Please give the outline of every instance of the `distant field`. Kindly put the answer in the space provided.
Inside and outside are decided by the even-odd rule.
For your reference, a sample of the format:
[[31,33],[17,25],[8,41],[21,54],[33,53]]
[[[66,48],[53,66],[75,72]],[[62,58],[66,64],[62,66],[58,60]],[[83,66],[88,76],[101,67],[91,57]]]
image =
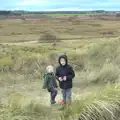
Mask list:
[[46,14],[44,15],[53,16],[84,16],[93,15],[91,14]]
[[[61,18],[59,19],[40,18],[38,19],[28,19],[24,20],[16,19],[12,19],[0,20],[0,42],[14,42],[33,41],[40,40],[42,35],[47,31],[50,33],[54,34],[59,38],[63,40],[84,40],[84,38],[102,38],[111,37],[115,37],[120,35],[120,25],[119,21],[112,20],[106,21],[108,20],[93,20],[75,19],[76,18],[68,19]],[[57,15],[59,15],[58,13]]]
[[39,16],[43,15],[52,16],[82,16],[95,15],[93,14],[69,14],[59,13],[55,13],[53,14],[27,14],[24,16]]

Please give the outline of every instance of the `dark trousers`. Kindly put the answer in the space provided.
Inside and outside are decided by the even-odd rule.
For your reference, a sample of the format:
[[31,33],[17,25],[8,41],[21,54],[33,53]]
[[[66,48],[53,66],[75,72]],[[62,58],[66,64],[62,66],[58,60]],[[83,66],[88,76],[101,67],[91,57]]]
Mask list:
[[55,99],[57,95],[57,93],[58,93],[56,88],[52,88],[49,90],[51,99],[51,104],[52,104],[56,103]]

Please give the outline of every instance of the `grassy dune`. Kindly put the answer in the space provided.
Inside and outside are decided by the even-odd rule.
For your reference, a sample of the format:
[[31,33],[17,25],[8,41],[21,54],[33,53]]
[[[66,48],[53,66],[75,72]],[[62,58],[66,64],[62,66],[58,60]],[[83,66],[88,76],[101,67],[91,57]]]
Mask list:
[[[119,77],[120,70],[119,66],[120,64],[119,60],[120,42],[120,37],[112,39],[97,41],[94,40],[90,41],[70,41],[72,42],[63,41],[54,46],[50,44],[42,44],[25,46],[5,45],[1,45],[0,48],[1,53],[0,60],[0,68],[1,72],[0,79],[1,93],[3,93],[0,95],[1,99],[0,118],[2,120],[18,119],[16,120],[45,120],[49,119],[54,120],[60,119],[67,120],[65,119],[85,120],[89,120],[93,119],[98,120],[119,120],[120,93],[120,88],[119,83],[120,75]],[[66,106],[63,111],[58,111],[61,106],[57,105],[51,107],[49,101],[49,94],[45,91],[41,89],[42,87],[43,81],[42,77],[46,66],[51,63],[55,66],[57,65],[57,55],[63,52],[67,52],[70,62],[74,67],[76,71],[76,77],[74,81],[73,96],[73,102],[72,106]],[[59,90],[59,96],[57,96],[57,102],[61,99]]]
[[[120,87],[119,83],[120,79],[120,37],[114,37],[119,35],[119,30],[120,26],[118,21],[105,21],[101,20],[87,21],[72,19],[74,18],[65,20],[64,19],[54,20],[8,20],[0,21],[0,63],[0,92],[1,90],[0,99],[0,120],[60,120],[60,119],[64,120],[68,119],[75,120],[119,120],[120,104]],[[60,105],[50,106],[49,94],[46,90],[42,90],[43,78],[44,71],[47,65],[51,64],[55,67],[58,63],[57,59],[58,55],[65,52],[68,54],[69,61],[73,66],[76,72],[76,77],[73,82],[74,86],[73,91],[73,102],[72,106],[66,106],[62,111],[58,110],[62,107]],[[60,41],[55,44],[49,42],[45,43],[41,38],[41,36],[48,32],[52,34],[54,33],[57,38],[60,38]],[[18,43],[20,42],[29,41],[40,41],[37,43]],[[60,91],[58,88],[59,94],[57,97],[57,103],[61,98]],[[9,43],[5,44],[2,43]],[[19,44],[12,44],[17,43]]]
[[99,90],[101,91],[94,92],[86,97],[85,99],[81,97],[81,100],[77,101],[79,100],[74,101],[73,105],[71,107],[67,107],[64,111],[62,115],[62,119],[69,119],[88,120],[94,119],[95,120],[118,120],[120,118],[119,114],[120,110],[120,99],[119,101],[120,95],[120,85],[119,85],[113,84],[115,85],[108,85],[103,89]]

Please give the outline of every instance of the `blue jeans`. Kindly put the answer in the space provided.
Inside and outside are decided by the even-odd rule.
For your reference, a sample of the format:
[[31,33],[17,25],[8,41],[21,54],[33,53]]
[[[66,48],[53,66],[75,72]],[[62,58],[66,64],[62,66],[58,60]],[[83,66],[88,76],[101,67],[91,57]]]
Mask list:
[[62,89],[63,102],[66,102],[64,103],[69,102],[71,103],[72,101],[72,89],[71,88],[69,89]]

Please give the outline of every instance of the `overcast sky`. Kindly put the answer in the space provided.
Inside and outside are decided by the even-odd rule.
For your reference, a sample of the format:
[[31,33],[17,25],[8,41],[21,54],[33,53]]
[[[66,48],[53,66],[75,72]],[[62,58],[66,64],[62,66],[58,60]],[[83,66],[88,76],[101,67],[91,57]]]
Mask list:
[[120,10],[120,0],[0,0],[1,4],[0,6],[0,10],[23,10],[40,11],[76,11],[93,10],[111,10],[116,11]]

